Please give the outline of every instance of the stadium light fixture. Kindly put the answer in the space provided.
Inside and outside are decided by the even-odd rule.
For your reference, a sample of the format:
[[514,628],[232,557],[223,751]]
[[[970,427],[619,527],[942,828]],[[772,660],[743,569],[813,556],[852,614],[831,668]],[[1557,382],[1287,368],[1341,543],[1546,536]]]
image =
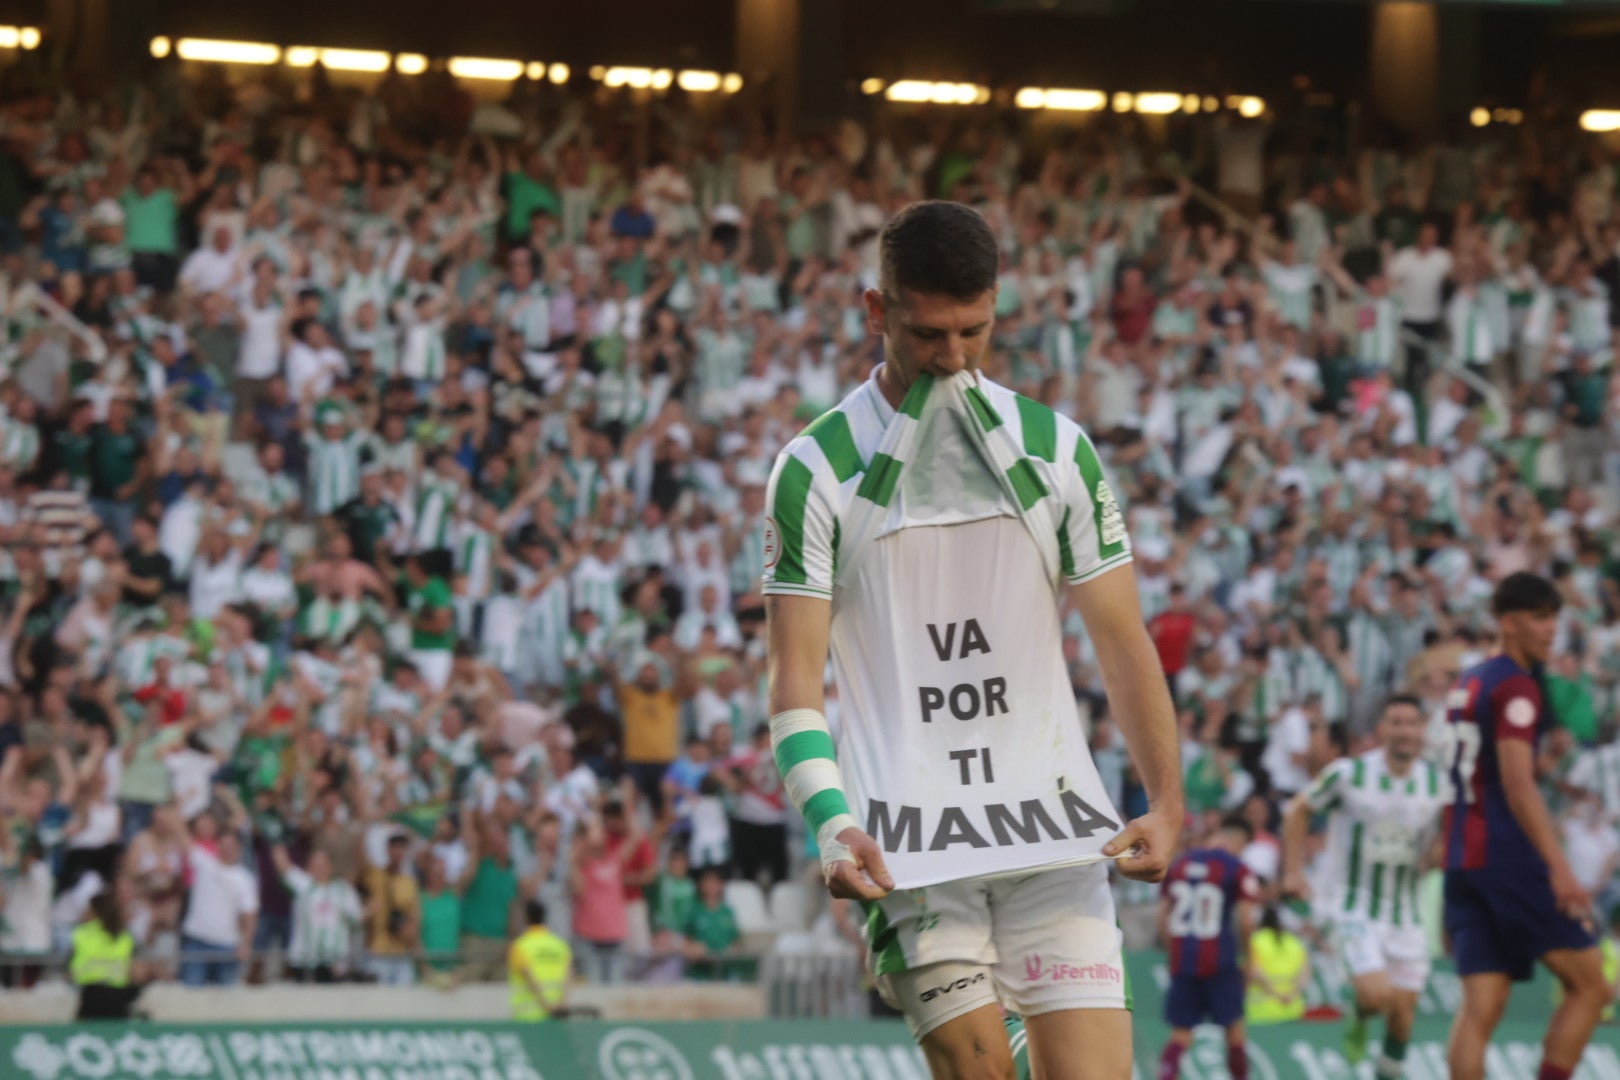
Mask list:
[[257,65],[273,65],[281,59],[281,49],[275,44],[189,38],[181,38],[173,45],[180,58],[187,61]]
[[868,77],[860,82],[860,89],[861,93],[868,96],[875,95],[883,91],[884,87],[884,80],[874,77]]
[[1112,100],[1112,106],[1114,111],[1120,113],[1129,112],[1133,108],[1134,102],[1134,95],[1128,92],[1121,91],[1114,94]]
[[1239,101],[1237,108],[1240,115],[1246,118],[1252,119],[1257,118],[1265,112],[1265,104],[1262,98],[1251,96],[1243,96]]
[[1047,107],[1046,100],[1047,92],[1041,88],[1029,87],[1023,87],[1016,92],[1014,100],[1016,107],[1023,109],[1041,109]]
[[1199,95],[1189,93],[1184,96],[1182,103],[1182,111],[1189,115],[1193,115],[1199,112],[1201,105],[1201,99]]
[[559,62],[552,62],[547,69],[548,77],[552,83],[559,85],[568,82],[571,72],[569,65]]
[[1135,112],[1150,115],[1166,115],[1177,111],[1182,105],[1183,100],[1181,94],[1166,92],[1144,92],[1136,95],[1134,102]]
[[743,80],[740,74],[734,73],[726,73],[722,79],[722,91],[728,94],[733,94],[739,91],[743,85]]
[[1108,106],[1108,96],[1099,90],[1026,87],[1019,90],[1013,99],[1018,107],[1029,109],[1046,109],[1066,111],[1100,111]]
[[20,46],[24,50],[31,50],[37,48],[41,40],[41,32],[37,27],[25,26],[20,29],[18,37]]
[[1483,127],[1487,125],[1491,122],[1491,111],[1483,106],[1479,106],[1471,110],[1469,118],[1472,125],[1476,127]]
[[543,62],[531,61],[525,65],[525,75],[531,80],[542,80],[545,76],[546,66]]
[[302,46],[285,49],[284,60],[291,67],[311,67],[318,62],[330,70],[378,73],[386,71],[391,63],[390,54],[384,51],[309,47]]
[[900,80],[888,86],[883,94],[888,101],[910,103],[931,101],[933,90],[933,83],[917,80]]
[[1579,119],[1579,126],[1586,131],[1596,133],[1607,133],[1620,130],[1620,110],[1600,109],[1594,109],[1583,112]]
[[1519,125],[1523,120],[1524,115],[1521,109],[1514,108],[1506,109],[1507,119],[1508,124]]
[[423,54],[409,53],[400,53],[395,56],[394,62],[395,70],[404,75],[419,75],[426,71],[428,66],[427,58]]
[[165,36],[157,36],[150,41],[150,52],[153,58],[162,59],[170,55],[173,45],[171,39]]
[[1220,106],[1219,99],[1212,95],[1205,95],[1202,100],[1202,108],[1204,112],[1214,112],[1218,110]]
[[669,69],[658,69],[652,73],[650,80],[651,87],[656,90],[665,90],[671,85],[674,79],[674,72]]
[[513,81],[521,77],[524,71],[524,63],[515,60],[463,57],[453,57],[449,60],[448,69],[452,75],[458,78],[497,81]]
[[722,81],[719,73],[711,71],[693,70],[682,70],[676,80],[678,86],[684,91],[691,93],[706,93],[713,92],[719,89]]

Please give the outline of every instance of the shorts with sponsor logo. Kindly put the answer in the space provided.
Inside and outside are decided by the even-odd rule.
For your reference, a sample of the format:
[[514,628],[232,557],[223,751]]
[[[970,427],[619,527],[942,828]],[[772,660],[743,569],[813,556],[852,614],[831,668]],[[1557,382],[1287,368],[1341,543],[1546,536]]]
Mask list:
[[1333,930],[1334,943],[1350,977],[1355,978],[1380,972],[1385,974],[1391,986],[1398,990],[1421,992],[1426,983],[1431,967],[1426,934],[1420,925],[1394,926],[1386,922],[1346,916],[1335,922]]
[[1071,1008],[1131,1008],[1131,998],[1105,863],[988,879],[968,879],[894,893],[866,906],[871,969],[886,999],[903,1012],[918,1039],[949,1020],[996,1000],[1024,1016]]

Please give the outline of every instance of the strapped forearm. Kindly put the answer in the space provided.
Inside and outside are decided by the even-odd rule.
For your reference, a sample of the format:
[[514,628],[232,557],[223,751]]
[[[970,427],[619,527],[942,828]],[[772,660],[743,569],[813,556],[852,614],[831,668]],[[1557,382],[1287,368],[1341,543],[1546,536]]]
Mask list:
[[847,828],[858,826],[849,809],[834,745],[826,719],[818,709],[799,708],[786,710],[771,717],[770,726],[774,756],[788,797],[804,816],[816,839],[824,866],[847,857],[847,848],[837,841],[837,835]]

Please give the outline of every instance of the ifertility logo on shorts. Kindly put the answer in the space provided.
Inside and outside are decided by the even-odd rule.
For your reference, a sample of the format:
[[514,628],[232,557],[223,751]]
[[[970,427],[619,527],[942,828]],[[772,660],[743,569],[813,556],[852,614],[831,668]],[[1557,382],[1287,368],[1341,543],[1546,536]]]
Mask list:
[[1025,955],[1024,959],[1026,980],[1030,982],[1080,982],[1098,984],[1117,984],[1123,981],[1122,969],[1106,963],[1097,963],[1086,965],[1078,965],[1063,963],[1046,963],[1039,953]]

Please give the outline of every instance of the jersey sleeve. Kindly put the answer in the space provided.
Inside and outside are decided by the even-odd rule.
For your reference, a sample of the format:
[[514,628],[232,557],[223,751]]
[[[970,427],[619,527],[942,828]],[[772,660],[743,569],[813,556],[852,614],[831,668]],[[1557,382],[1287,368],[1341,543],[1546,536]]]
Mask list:
[[1341,761],[1334,761],[1327,765],[1305,791],[1305,799],[1314,813],[1325,812],[1337,806],[1341,798],[1342,774]]
[[1498,740],[1534,741],[1542,715],[1543,705],[1540,688],[1532,678],[1523,674],[1514,674],[1498,683],[1491,691],[1491,703],[1494,720],[1492,727],[1494,737]]
[[1263,899],[1263,890],[1262,883],[1258,875],[1246,865],[1239,861],[1234,890],[1234,900],[1238,903],[1257,903]]
[[777,459],[767,489],[764,547],[763,593],[770,595],[799,595],[830,599],[832,594],[837,525],[835,512],[812,466],[795,454],[791,444]]
[[1060,469],[1062,505],[1058,539],[1061,570],[1067,582],[1078,584],[1131,561],[1132,554],[1123,513],[1102,468],[1101,462],[1091,441],[1078,426],[1070,426],[1075,441],[1072,459],[1073,467]]

